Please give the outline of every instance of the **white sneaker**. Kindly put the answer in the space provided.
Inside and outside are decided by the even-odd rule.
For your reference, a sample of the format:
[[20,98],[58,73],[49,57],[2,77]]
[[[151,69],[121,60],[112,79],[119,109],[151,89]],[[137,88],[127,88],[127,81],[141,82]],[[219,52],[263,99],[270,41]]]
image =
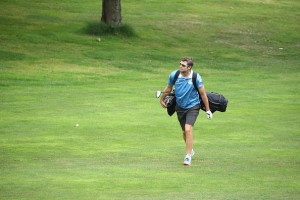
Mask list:
[[192,158],[195,154],[195,152],[192,148],[191,156]]
[[187,166],[190,166],[191,164],[191,160],[192,160],[191,156],[187,155],[186,155],[184,159],[184,160],[183,164]]

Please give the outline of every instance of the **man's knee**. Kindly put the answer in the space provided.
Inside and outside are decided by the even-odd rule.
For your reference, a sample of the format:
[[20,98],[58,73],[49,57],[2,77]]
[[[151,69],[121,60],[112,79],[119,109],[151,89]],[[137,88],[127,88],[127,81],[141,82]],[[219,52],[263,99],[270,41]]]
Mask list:
[[185,132],[184,130],[185,134],[188,134],[192,133],[192,125],[186,124],[185,125]]

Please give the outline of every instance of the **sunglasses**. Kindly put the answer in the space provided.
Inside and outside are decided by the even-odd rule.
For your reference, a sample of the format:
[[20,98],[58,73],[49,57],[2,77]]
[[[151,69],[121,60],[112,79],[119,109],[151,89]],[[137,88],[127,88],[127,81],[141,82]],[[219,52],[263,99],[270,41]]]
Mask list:
[[180,66],[187,67],[187,65],[182,63],[180,63]]

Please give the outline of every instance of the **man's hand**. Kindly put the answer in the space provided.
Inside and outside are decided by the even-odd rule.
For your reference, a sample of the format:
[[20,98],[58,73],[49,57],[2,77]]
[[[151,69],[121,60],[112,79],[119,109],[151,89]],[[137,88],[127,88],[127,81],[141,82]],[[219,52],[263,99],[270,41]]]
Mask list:
[[211,111],[209,110],[210,111],[206,111],[207,117],[208,119],[212,119],[213,115]]
[[160,101],[160,103],[163,108],[167,108],[167,106],[162,98]]
[[167,85],[163,91],[163,92],[160,99],[160,103],[163,108],[167,108],[167,106],[165,102],[164,101],[164,100],[168,93],[170,93],[172,90],[173,86]]

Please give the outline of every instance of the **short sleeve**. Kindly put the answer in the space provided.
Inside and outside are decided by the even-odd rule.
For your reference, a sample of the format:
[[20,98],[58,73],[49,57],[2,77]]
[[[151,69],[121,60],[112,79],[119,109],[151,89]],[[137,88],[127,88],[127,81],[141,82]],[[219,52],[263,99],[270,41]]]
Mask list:
[[197,73],[196,84],[197,88],[200,88],[204,86],[201,76],[198,74]]
[[175,77],[176,71],[175,71],[171,72],[171,74],[169,76],[168,81],[168,85],[173,86],[173,81]]

